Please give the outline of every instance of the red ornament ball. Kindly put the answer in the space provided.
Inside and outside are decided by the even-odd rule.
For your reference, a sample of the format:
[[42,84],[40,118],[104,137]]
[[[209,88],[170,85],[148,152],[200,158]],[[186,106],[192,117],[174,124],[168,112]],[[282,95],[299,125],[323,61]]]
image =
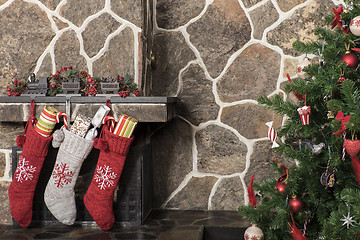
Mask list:
[[300,211],[304,208],[304,204],[302,200],[301,199],[296,197],[297,196],[293,196],[292,199],[289,200],[289,204],[290,210],[294,213],[296,213]]
[[275,186],[280,193],[284,192],[286,189],[286,183],[284,182],[277,182],[275,185]]
[[353,69],[357,67],[359,62],[359,61],[356,55],[352,53],[348,52],[346,52],[346,53],[341,59],[342,61],[346,63],[349,68],[353,68]]

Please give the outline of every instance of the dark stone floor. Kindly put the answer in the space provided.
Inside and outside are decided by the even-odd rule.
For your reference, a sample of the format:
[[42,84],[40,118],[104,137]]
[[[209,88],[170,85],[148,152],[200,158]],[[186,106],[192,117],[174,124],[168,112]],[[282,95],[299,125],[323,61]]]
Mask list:
[[249,226],[249,222],[243,219],[237,212],[229,211],[190,211],[168,210],[153,210],[148,218],[144,221],[144,225],[133,227],[119,226],[115,225],[110,231],[104,231],[97,227],[94,223],[84,224],[76,223],[72,226],[68,226],[57,223],[50,223],[40,227],[23,228],[19,226],[11,225],[0,225],[0,239],[13,240],[44,239],[66,239],[89,240],[104,240],[117,239],[128,240],[132,239],[147,240],[199,240],[204,226],[209,227],[213,226],[220,227],[245,228]]

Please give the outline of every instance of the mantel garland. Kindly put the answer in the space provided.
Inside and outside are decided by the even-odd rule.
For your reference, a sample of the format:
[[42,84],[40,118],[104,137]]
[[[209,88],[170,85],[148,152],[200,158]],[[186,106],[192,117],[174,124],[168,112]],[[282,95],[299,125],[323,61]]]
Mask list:
[[[63,83],[70,81],[79,81],[80,85],[80,90],[79,94],[83,96],[95,96],[100,93],[102,93],[101,87],[101,83],[105,81],[108,78],[93,77],[88,74],[88,72],[83,70],[79,71],[70,66],[66,67],[63,67],[57,70],[55,74],[49,74],[47,80],[47,84],[48,88],[47,91],[46,96],[55,96],[64,93],[63,88]],[[139,92],[137,84],[133,82],[133,77],[126,73],[123,76],[119,75],[115,78],[109,78],[119,84],[119,88],[117,94],[121,97],[133,96],[137,96],[141,93]],[[33,75],[26,80],[13,79],[7,87],[7,96],[20,96],[28,91],[28,83],[35,80],[34,79]]]

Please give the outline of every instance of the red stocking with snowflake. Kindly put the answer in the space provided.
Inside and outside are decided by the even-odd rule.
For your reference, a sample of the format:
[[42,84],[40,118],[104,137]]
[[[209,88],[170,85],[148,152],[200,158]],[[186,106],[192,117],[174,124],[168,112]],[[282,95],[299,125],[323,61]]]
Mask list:
[[34,193],[42,166],[45,158],[48,152],[48,148],[53,136],[45,137],[41,135],[35,130],[34,126],[37,122],[34,116],[34,109],[35,103],[32,101],[31,108],[31,116],[28,120],[23,134],[18,136],[16,140],[18,147],[23,147],[14,176],[12,183],[10,185],[8,192],[10,204],[10,211],[15,221],[23,227],[27,227],[31,222],[32,217],[33,199]]
[[111,229],[115,221],[113,211],[113,201],[114,191],[120,178],[125,160],[129,149],[132,143],[134,137],[128,138],[116,135],[110,132],[107,126],[103,126],[100,138],[94,140],[94,147],[100,149],[100,153],[92,181],[84,197],[84,202],[87,209],[94,220],[101,229],[106,230]]

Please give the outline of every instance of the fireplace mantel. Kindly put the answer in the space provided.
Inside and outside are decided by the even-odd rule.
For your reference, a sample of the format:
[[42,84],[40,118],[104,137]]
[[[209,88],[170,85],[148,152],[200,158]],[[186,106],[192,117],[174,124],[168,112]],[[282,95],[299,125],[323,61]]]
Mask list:
[[89,96],[85,97],[77,96],[58,96],[54,97],[42,96],[31,97],[27,96],[20,96],[14,97],[4,96],[0,96],[0,122],[26,122],[30,115],[31,100],[35,100],[35,116],[38,118],[44,106],[49,105],[63,112],[70,113],[70,121],[73,121],[78,114],[82,114],[90,117],[94,116],[100,105],[104,104],[110,99],[111,108],[115,119],[118,120],[118,116],[125,114],[132,116],[140,122],[166,122],[172,119],[175,113],[175,109],[176,97],[128,97],[124,98],[117,96]]

